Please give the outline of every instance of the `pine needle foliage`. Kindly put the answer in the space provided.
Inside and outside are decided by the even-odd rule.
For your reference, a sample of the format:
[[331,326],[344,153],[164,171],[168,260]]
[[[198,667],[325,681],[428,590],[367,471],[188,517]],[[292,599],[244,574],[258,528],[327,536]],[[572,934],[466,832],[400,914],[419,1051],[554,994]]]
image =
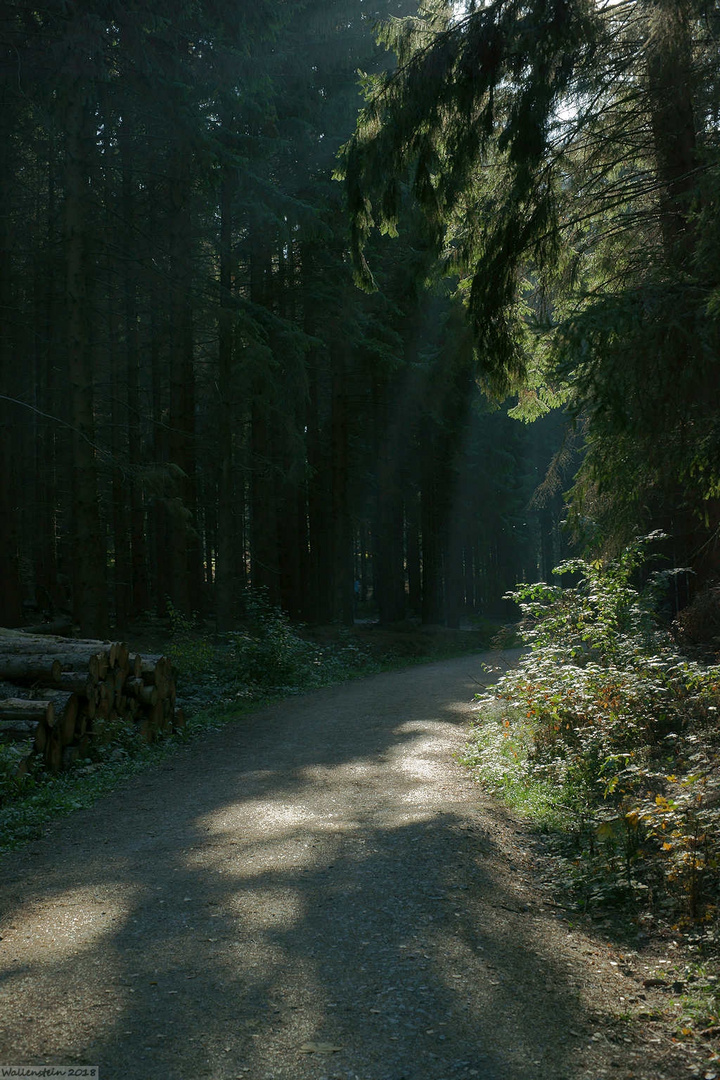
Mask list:
[[557,254],[558,205],[553,180],[544,166],[556,104],[570,94],[577,69],[588,65],[598,42],[598,20],[585,2],[541,0],[531,5],[501,0],[483,7],[473,5],[460,17],[451,4],[432,2],[423,7],[418,18],[389,21],[380,30],[381,40],[398,55],[397,70],[366,80],[367,103],[354,138],[344,147],[344,165],[352,227],[352,246],[359,284],[372,288],[373,278],[363,252],[373,226],[395,233],[403,201],[403,178],[423,209],[429,238],[443,264],[451,270],[474,266],[468,304],[487,376],[499,390],[518,378],[525,368],[517,343],[514,311],[521,260],[530,256],[541,265]]
[[372,275],[364,254],[372,228],[395,232],[402,200],[409,193],[424,210],[427,232],[441,268],[459,275],[475,337],[479,375],[494,393],[522,390],[534,415],[548,401],[569,400],[574,417],[587,421],[588,457],[576,491],[580,511],[600,512],[604,534],[615,531],[620,545],[648,523],[673,527],[673,517],[706,518],[711,531],[718,488],[718,433],[714,403],[720,386],[718,304],[720,160],[717,4],[703,0],[625,0],[613,5],[579,0],[495,0],[458,7],[443,0],[428,0],[416,18],[386,23],[380,37],[398,56],[396,71],[366,82],[367,104],[343,156],[358,282],[371,288]]

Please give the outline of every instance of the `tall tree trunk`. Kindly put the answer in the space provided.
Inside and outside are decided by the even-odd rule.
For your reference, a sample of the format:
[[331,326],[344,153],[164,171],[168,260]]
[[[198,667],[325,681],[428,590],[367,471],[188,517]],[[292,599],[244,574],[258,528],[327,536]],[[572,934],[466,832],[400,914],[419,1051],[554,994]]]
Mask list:
[[421,615],[423,624],[430,625],[441,624],[443,616],[442,563],[442,536],[440,506],[440,494],[437,488],[437,477],[432,458],[428,461],[428,450],[422,477],[421,498],[422,566],[422,602]]
[[[0,318],[5,323],[0,328],[0,625],[15,627],[21,624],[22,618],[22,596],[19,568],[19,516],[20,494],[17,484],[17,468],[12,465],[17,459],[17,448],[14,444],[17,406],[2,398],[14,396],[11,329],[8,315],[13,310],[12,291],[13,244],[12,240],[10,184],[13,175],[9,158],[0,164]],[[10,145],[6,112],[0,118],[0,140],[6,149]]]
[[215,606],[218,629],[224,632],[232,627],[236,613],[236,603],[238,587],[238,566],[240,554],[238,539],[238,505],[234,448],[235,406],[233,384],[233,343],[232,270],[233,202],[237,173],[236,169],[226,162],[222,166],[220,189],[220,238],[219,251],[220,291],[218,320],[219,462],[217,525],[217,548],[215,578]]
[[694,248],[694,239],[689,221],[691,208],[689,200],[697,184],[695,172],[697,165],[695,124],[693,102],[692,50],[689,25],[690,13],[686,0],[655,0],[651,8],[648,43],[646,49],[646,65],[651,116],[651,124],[658,177],[661,183],[660,206],[660,220],[667,257],[670,261],[690,256]]
[[[59,225],[57,187],[59,164],[56,151],[56,140],[49,136],[47,144],[47,186],[44,241],[38,253],[38,275],[35,306],[37,337],[35,382],[37,407],[43,414],[60,416],[69,414],[64,345],[65,338],[62,276],[63,268],[58,239]],[[33,515],[33,573],[38,601],[53,613],[57,608],[70,612],[70,592],[60,587],[58,576],[58,538],[61,520],[66,510],[67,492],[62,489],[61,478],[70,478],[67,430],[48,419],[38,417],[35,456],[37,513]]]
[[352,550],[352,527],[349,505],[349,467],[348,406],[346,388],[346,372],[344,356],[338,351],[333,357],[332,390],[332,450],[331,467],[333,542],[332,577],[333,583],[333,621],[348,625],[353,623],[353,602],[354,592]]
[[408,601],[410,612],[416,617],[420,616],[422,608],[421,552],[420,543],[420,509],[417,491],[411,491],[406,494],[405,507],[405,537],[408,583]]
[[304,585],[307,563],[307,530],[304,492],[297,481],[297,464],[289,454],[285,459],[281,498],[281,512],[278,525],[280,596],[281,607],[293,619],[299,621],[304,617],[306,603]]
[[[306,617],[310,622],[323,624],[332,621],[332,593],[330,572],[332,544],[331,501],[331,448],[329,434],[329,419],[331,411],[331,383],[326,355],[320,347],[311,347],[307,357],[308,395],[306,425],[307,485],[307,508],[309,559]],[[311,244],[305,244],[301,250],[303,305],[303,329],[310,339],[318,334],[322,318],[315,292],[317,275],[316,254]]]
[[253,396],[251,416],[251,532],[252,583],[254,588],[265,590],[272,605],[280,603],[280,588],[276,486],[277,478],[274,462],[275,446],[271,414],[271,405],[261,391]]
[[92,115],[87,88],[77,84],[70,93],[66,113],[65,211],[66,295],[68,379],[71,397],[73,508],[72,535],[74,616],[86,636],[105,637],[108,629],[108,611],[106,587],[106,546],[99,505],[95,443],[93,367],[88,290],[90,273],[88,205],[90,194],[88,182],[93,149]]
[[391,403],[397,395],[396,383],[385,383],[376,387],[374,406],[376,421],[377,500],[374,555],[376,600],[380,622],[385,624],[403,621],[406,611],[403,516],[403,502],[401,484],[402,442],[407,436],[400,423],[393,423]]
[[128,472],[122,465],[127,459],[127,448],[120,434],[125,430],[126,404],[123,400],[126,384],[121,373],[118,354],[112,343],[117,340],[118,320],[111,315],[109,321],[110,344],[108,357],[110,365],[112,394],[111,414],[113,466],[111,495],[112,499],[112,538],[114,558],[113,577],[115,604],[115,626],[123,629],[127,624],[131,606],[132,590],[130,548],[129,543]]
[[459,518],[459,508],[456,503],[450,510],[450,516],[447,525],[447,536],[444,555],[445,577],[445,625],[451,629],[459,629],[461,616],[464,604],[464,578],[463,567],[462,522]]
[[287,421],[277,433],[281,456],[281,475],[278,528],[280,591],[282,609],[293,619],[299,621],[306,618],[308,570],[309,572],[307,511],[305,480],[306,466],[304,439],[299,436],[306,428],[307,402],[302,398],[292,402],[287,411]]
[[170,462],[179,470],[175,485],[178,496],[171,502],[175,512],[171,517],[167,554],[171,571],[170,596],[177,609],[188,614],[199,609],[201,592],[201,563],[197,519],[194,340],[192,280],[192,221],[190,209],[190,171],[186,161],[176,161],[173,168],[170,238],[171,289],[169,447]]
[[131,136],[128,119],[124,118],[120,125],[118,140],[121,158],[123,223],[130,240],[123,263],[123,279],[125,338],[125,359],[127,374],[127,432],[129,461],[130,525],[130,572],[131,588],[130,611],[135,615],[147,611],[150,607],[146,521],[141,470],[143,462],[143,449],[141,432],[139,314],[133,244],[137,244],[132,165]]
[[477,609],[475,593],[475,581],[473,565],[473,538],[472,527],[469,523],[466,527],[463,548],[463,583],[465,608],[468,613],[475,613]]
[[[277,442],[275,437],[277,388],[267,370],[256,371],[252,392],[250,449],[251,539],[252,580],[253,587],[265,590],[269,601],[275,605],[280,604],[280,583],[278,537],[278,471],[276,467]],[[271,310],[271,258],[265,237],[261,234],[262,224],[252,225],[250,278],[251,298],[255,304]]]
[[321,624],[331,622],[333,614],[330,566],[332,548],[331,493],[332,489],[331,466],[331,448],[324,414],[329,411],[329,404],[325,400],[326,394],[323,357],[313,351],[309,359],[309,394],[307,424],[308,490],[308,515],[310,558],[310,599],[308,617],[311,621]]
[[[151,360],[153,435],[153,458],[157,469],[166,468],[169,461],[169,441],[168,437],[169,413],[164,375],[167,366],[165,362],[166,338],[162,307],[162,293],[159,280],[155,279],[152,293],[150,354]],[[167,556],[170,537],[171,525],[166,499],[157,489],[152,505],[151,523],[152,527],[152,556],[154,592],[154,600],[157,612],[162,616],[167,613],[167,604],[172,592],[170,562]]]
[[[110,412],[112,461],[111,499],[112,509],[111,518],[113,562],[113,589],[115,609],[115,625],[118,629],[126,627],[132,599],[128,466],[129,457],[126,439],[128,406],[127,395],[127,372],[125,368],[126,351],[120,348],[122,333],[119,298],[113,286],[115,265],[115,255],[110,253],[113,242],[104,256],[106,276],[105,318],[107,339],[106,360],[111,396]],[[114,239],[114,228],[108,214],[116,199],[111,181],[113,154],[112,132],[108,113],[106,110],[104,142],[104,180],[105,234]]]
[[377,523],[374,535],[375,543],[374,555],[376,599],[380,623],[400,622],[405,618],[406,608],[404,554],[404,525],[402,496],[393,467],[384,468],[381,461],[378,476],[378,496]]
[[[277,425],[278,457],[281,480],[279,491],[278,520],[278,543],[281,607],[291,618],[298,621],[304,618],[307,600],[308,548],[307,510],[305,492],[306,454],[304,433],[306,429],[307,393],[299,358],[291,355],[283,368],[286,399],[285,418]],[[295,248],[291,240],[285,242],[281,237],[276,257],[278,269],[276,278],[277,309],[280,316],[292,324],[296,321],[297,299],[295,285]]]

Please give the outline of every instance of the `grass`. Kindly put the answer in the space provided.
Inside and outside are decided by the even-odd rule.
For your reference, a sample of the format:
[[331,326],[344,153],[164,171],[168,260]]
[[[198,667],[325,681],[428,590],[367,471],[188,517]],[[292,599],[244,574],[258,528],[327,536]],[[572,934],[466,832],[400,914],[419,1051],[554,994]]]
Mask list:
[[533,727],[516,716],[512,721],[498,703],[492,702],[485,706],[481,722],[474,726],[472,742],[467,747],[461,762],[471,768],[482,781],[484,787],[522,818],[532,822],[543,831],[562,829],[567,821],[567,813],[557,802],[557,785],[540,777],[528,770],[528,758],[532,751]]

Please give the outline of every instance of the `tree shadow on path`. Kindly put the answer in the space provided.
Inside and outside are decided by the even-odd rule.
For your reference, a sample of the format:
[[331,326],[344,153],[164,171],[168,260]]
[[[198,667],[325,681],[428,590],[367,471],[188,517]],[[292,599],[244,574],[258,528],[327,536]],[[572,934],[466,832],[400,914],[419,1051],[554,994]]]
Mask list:
[[526,912],[477,805],[477,790],[450,757],[460,747],[480,661],[464,659],[377,677],[286,702],[218,733],[58,827],[35,850],[10,856],[4,866],[0,1063],[100,1064],[102,1080],[168,1080],[356,1077],[360,1080],[523,1080],[574,1077],[567,1034],[587,1025],[568,964],[543,939],[547,920]]

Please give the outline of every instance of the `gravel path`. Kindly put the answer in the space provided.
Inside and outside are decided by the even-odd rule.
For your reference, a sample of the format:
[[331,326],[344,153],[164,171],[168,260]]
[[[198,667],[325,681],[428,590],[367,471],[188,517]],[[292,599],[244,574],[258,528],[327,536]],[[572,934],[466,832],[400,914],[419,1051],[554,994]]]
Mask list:
[[612,1020],[639,985],[632,971],[601,944],[569,926],[542,881],[544,861],[521,828],[492,806],[453,757],[466,741],[467,725],[484,658],[476,656],[373,677],[290,700],[228,727],[124,786],[96,806],[52,827],[43,841],[4,860],[1,889],[0,1064],[100,1064],[101,1080],[324,1080],[512,1080],[688,1077],[672,1046],[650,1032],[641,1046]]

